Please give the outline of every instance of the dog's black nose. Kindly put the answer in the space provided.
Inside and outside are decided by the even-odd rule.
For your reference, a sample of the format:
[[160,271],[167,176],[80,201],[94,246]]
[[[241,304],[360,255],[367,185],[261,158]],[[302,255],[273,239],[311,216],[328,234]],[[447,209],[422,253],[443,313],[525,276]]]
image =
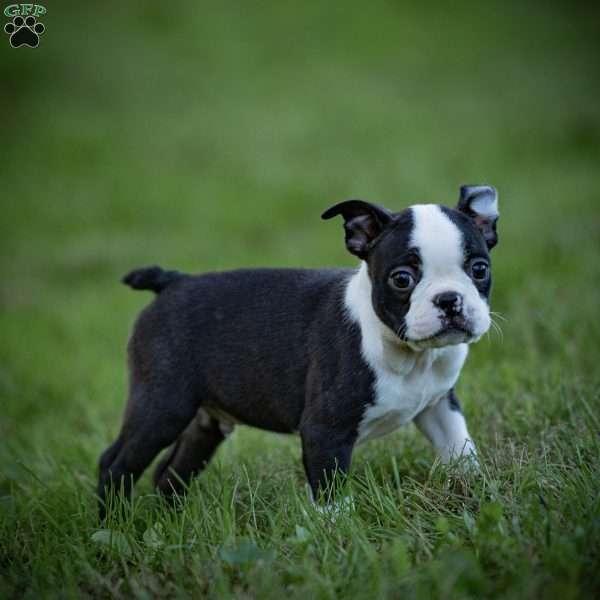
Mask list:
[[437,295],[433,299],[433,304],[443,311],[449,316],[461,314],[462,308],[462,296],[456,292],[452,291],[447,291]]

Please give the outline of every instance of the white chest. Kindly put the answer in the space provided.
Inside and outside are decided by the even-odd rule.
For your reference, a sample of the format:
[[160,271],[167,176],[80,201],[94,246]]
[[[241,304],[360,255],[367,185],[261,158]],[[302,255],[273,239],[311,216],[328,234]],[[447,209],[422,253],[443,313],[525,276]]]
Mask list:
[[359,324],[361,332],[361,351],[363,359],[367,362],[375,375],[374,392],[374,403],[367,408],[359,425],[357,443],[384,435],[409,422],[425,408],[435,403],[455,385],[468,352],[468,346],[464,344],[429,349],[417,352],[399,344],[396,336],[376,316],[371,303],[371,285],[365,262],[350,279],[346,290],[345,303],[350,318]]
[[460,345],[441,349],[433,349],[421,353],[413,357],[400,357],[395,369],[385,365],[370,365],[375,373],[374,393],[375,399],[374,403],[368,407],[359,426],[357,444],[385,435],[406,424],[427,407],[439,401],[455,384],[467,354],[467,345]]

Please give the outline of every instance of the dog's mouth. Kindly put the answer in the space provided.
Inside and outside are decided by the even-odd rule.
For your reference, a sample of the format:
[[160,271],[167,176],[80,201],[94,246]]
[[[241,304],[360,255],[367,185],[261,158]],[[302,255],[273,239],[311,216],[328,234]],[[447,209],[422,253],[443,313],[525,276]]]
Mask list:
[[468,342],[474,339],[474,334],[471,328],[464,318],[457,318],[450,321],[444,322],[439,330],[434,334],[425,338],[409,341],[413,344],[420,347],[440,347]]
[[474,334],[471,325],[464,316],[460,315],[453,318],[442,321],[442,328],[434,335],[437,337],[443,336],[447,334],[452,334],[461,333],[471,337]]

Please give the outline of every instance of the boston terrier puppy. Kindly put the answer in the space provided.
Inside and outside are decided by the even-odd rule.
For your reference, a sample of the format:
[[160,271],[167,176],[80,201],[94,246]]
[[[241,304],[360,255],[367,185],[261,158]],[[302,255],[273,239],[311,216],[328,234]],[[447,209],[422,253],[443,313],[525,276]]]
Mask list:
[[173,446],[155,470],[155,485],[165,496],[183,492],[191,477],[201,471],[236,422],[271,431],[300,434],[304,467],[313,498],[323,498],[335,473],[348,471],[354,446],[413,421],[432,443],[445,461],[464,456],[476,463],[475,448],[453,389],[468,353],[468,344],[479,340],[490,328],[491,250],[497,243],[498,200],[495,188],[485,185],[462,185],[456,209],[433,204],[418,204],[396,213],[359,199],[342,202],[324,211],[322,218],[343,217],[347,250],[361,260],[359,269],[252,269],[192,275],[151,267],[133,271],[123,279],[132,288],[156,292],[156,299],[140,313],[129,342],[129,397],[119,437],[101,456],[98,491],[101,516],[105,514],[105,496],[110,487],[129,495],[132,485],[162,449]]

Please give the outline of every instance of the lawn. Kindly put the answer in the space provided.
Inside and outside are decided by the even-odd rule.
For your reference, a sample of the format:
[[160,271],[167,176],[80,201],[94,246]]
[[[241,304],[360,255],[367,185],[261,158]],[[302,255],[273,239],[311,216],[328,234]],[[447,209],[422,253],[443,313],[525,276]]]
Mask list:
[[[330,3],[156,3],[110,2],[49,4],[39,48],[12,48],[0,38],[0,270],[0,597],[403,598],[597,598],[600,594],[600,141],[600,12],[590,4],[514,2],[403,5],[387,1]],[[326,266],[355,264],[345,250],[340,223],[321,222],[320,211],[343,198],[360,197],[397,209],[416,202],[455,203],[460,183],[491,182],[500,192],[500,243],[494,251],[493,309],[501,314],[502,335],[492,333],[473,348],[457,389],[481,455],[482,473],[471,478],[438,464],[426,441],[411,426],[357,450],[349,486],[356,505],[333,522],[317,513],[306,498],[298,439],[239,427],[204,474],[194,482],[180,511],[168,510],[153,493],[148,476],[139,483],[130,514],[112,513],[103,528],[98,524],[94,492],[98,456],[118,432],[126,391],[125,345],[134,318],[151,296],[124,288],[118,279],[131,268],[152,263],[194,272],[246,266]]]

